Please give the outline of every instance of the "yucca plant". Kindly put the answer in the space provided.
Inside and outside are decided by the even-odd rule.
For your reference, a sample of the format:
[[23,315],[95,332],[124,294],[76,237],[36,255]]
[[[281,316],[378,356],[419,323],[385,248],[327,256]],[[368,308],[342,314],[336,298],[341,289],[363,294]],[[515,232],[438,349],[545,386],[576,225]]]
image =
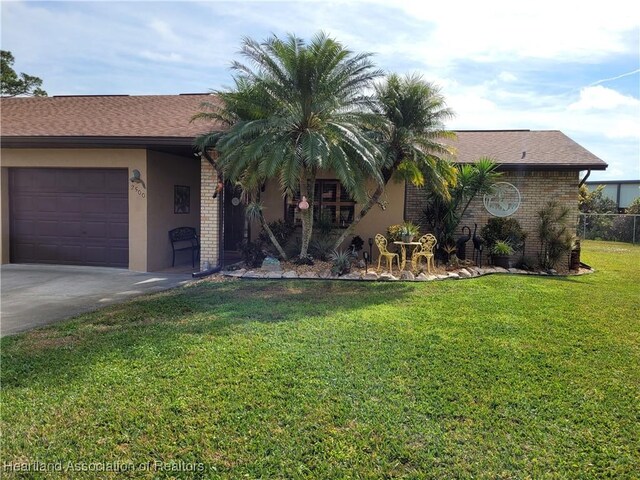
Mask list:
[[331,254],[329,258],[332,263],[331,271],[333,275],[340,276],[344,274],[349,273],[351,268],[351,264],[354,259],[353,253],[349,250],[334,250]]

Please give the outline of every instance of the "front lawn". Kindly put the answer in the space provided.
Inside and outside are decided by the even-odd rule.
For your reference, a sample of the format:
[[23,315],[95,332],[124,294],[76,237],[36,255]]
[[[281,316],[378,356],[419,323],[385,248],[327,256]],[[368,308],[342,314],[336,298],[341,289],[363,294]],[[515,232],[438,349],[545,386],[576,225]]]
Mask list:
[[[593,275],[563,278],[495,275],[469,280],[421,283],[367,283],[308,281],[248,281],[204,282],[186,288],[143,298],[36,331],[2,339],[2,465],[14,462],[73,462],[120,462],[125,468],[159,460],[188,471],[192,462],[203,462],[203,472],[162,472],[139,468],[128,472],[130,477],[239,478],[634,478],[640,470],[640,381],[639,288],[640,246],[584,241],[583,260],[599,270]],[[37,474],[32,478],[61,478],[61,473]],[[100,472],[100,478],[116,477],[116,473]]]

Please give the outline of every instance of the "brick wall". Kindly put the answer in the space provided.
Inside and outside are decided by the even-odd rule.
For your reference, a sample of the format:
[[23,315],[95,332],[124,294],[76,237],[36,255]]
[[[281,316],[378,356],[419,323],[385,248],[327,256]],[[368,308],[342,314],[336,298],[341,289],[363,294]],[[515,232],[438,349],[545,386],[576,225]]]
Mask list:
[[200,269],[203,270],[205,262],[209,262],[210,266],[214,267],[218,264],[219,258],[220,227],[219,216],[219,201],[222,196],[213,197],[217,183],[217,178],[213,166],[202,156],[201,161],[201,248]]
[[[554,199],[560,203],[571,208],[570,218],[574,229],[578,214],[578,194],[579,172],[575,171],[535,171],[513,172],[509,171],[504,173],[500,181],[511,183],[521,192],[521,203],[519,209],[510,217],[517,219],[521,226],[528,234],[525,247],[525,256],[537,259],[540,245],[536,230],[538,223],[537,213],[549,200]],[[406,220],[422,224],[422,214],[425,197],[422,190],[409,185],[406,194]],[[478,223],[478,236],[481,229],[492,216],[485,209],[481,195],[472,201],[460,225],[470,227],[473,233],[474,223]],[[466,246],[467,259],[473,258],[473,244],[470,240]],[[463,235],[460,229],[456,233],[456,237]],[[483,263],[486,258],[486,252],[483,256]]]

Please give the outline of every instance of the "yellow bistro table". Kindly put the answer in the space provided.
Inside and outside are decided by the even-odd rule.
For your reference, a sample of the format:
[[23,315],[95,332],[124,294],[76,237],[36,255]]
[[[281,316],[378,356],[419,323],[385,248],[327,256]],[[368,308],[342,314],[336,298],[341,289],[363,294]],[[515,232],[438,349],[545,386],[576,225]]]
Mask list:
[[421,242],[410,242],[394,241],[393,243],[400,246],[401,252],[401,271],[405,269],[407,257],[407,250],[406,252],[407,247],[413,247],[412,252],[418,247],[421,246]]

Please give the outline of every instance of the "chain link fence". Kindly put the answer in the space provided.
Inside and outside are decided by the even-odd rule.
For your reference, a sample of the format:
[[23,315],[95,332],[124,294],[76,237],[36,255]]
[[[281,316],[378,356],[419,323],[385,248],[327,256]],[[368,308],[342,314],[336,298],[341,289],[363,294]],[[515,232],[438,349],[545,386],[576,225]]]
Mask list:
[[580,213],[578,222],[577,233],[581,239],[613,241],[632,243],[640,243],[640,215],[634,214],[610,214]]

